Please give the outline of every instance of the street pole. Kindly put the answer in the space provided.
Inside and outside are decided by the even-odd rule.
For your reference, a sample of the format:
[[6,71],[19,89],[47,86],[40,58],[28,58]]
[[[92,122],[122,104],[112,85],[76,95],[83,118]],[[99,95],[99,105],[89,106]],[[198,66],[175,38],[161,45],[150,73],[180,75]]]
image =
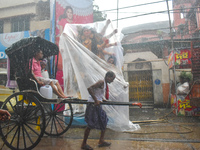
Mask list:
[[117,29],[118,27],[118,19],[119,7],[119,0],[117,0]]
[[[173,55],[173,74],[174,82],[175,94],[177,98],[176,87],[176,77],[175,72],[176,74],[175,63],[175,57],[174,44],[172,30],[171,19],[170,15],[169,6],[168,0],[166,0],[168,14],[169,22],[170,30],[170,34],[171,44]],[[169,71],[169,82],[170,80],[170,69]]]

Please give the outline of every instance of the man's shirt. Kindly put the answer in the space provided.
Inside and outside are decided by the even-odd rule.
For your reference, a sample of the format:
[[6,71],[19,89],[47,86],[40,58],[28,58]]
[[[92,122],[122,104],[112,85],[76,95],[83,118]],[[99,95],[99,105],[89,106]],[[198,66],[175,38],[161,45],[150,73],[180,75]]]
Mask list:
[[34,57],[33,59],[32,66],[32,70],[35,76],[38,77],[42,77],[41,70],[41,68],[40,61],[37,61]]

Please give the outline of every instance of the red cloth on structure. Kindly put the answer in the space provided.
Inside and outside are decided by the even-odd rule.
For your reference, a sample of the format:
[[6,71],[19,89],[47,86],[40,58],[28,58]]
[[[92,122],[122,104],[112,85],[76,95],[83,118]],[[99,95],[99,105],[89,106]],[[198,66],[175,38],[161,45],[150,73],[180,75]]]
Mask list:
[[109,97],[109,91],[108,84],[106,82],[106,88],[105,97],[108,101]]

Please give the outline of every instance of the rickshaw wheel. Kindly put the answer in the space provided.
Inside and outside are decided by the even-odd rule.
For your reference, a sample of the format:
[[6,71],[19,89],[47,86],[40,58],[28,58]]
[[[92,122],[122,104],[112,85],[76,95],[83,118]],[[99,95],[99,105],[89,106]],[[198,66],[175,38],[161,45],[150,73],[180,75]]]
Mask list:
[[1,108],[4,109],[8,110],[10,112],[11,116],[10,120],[6,121],[0,123],[0,134],[2,137],[3,142],[11,149],[16,150],[20,150],[27,149],[25,150],[33,149],[40,141],[44,133],[45,129],[45,118],[44,111],[41,104],[37,98],[33,95],[31,93],[19,92],[13,94],[6,99]]
[[72,123],[73,119],[73,111],[72,107],[70,103],[60,103],[58,104],[45,104],[44,106],[46,125],[45,134],[49,135],[50,136],[59,136],[65,133],[70,127]]

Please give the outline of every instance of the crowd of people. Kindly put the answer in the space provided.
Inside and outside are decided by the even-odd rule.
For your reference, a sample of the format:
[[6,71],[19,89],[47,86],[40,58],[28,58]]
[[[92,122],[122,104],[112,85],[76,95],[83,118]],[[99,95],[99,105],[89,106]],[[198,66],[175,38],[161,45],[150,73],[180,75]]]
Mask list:
[[[94,28],[88,27],[79,27],[79,32],[78,39],[81,44],[82,42],[82,44],[96,55],[102,59],[105,60],[105,55],[106,55],[110,56],[115,57],[115,53],[106,51],[105,48],[108,48],[112,46],[117,46],[117,43],[110,43],[109,40],[113,35],[117,33],[117,29],[115,30],[107,36],[104,36],[107,28],[110,23],[110,20],[107,20],[105,25],[99,34]],[[107,62],[109,62],[108,60]]]
[[[78,26],[78,34],[79,32],[78,38],[79,42],[85,46],[85,47],[91,51],[96,55],[109,63],[111,61],[106,60],[105,55],[112,56],[115,60],[116,62],[115,53],[106,51],[105,48],[107,48],[113,46],[117,46],[117,43],[111,43],[110,44],[109,39],[119,31],[116,28],[113,32],[106,36],[104,36],[108,27],[111,22],[110,20],[107,20],[105,25],[102,30],[98,33],[94,28],[88,27],[87,26],[85,27]],[[76,24],[76,19],[74,19],[73,9],[71,6],[67,6],[64,10],[63,14],[60,15],[58,21],[59,31],[59,35],[61,35],[63,31],[66,24]]]

